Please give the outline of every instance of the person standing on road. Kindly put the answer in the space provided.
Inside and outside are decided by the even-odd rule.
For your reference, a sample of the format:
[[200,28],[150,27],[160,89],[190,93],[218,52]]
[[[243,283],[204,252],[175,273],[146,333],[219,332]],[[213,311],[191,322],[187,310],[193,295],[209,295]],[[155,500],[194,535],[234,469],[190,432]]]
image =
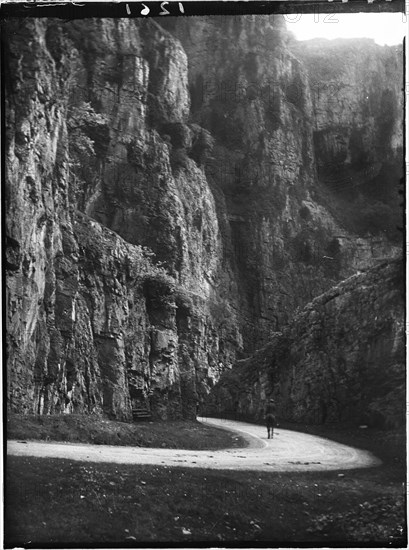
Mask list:
[[268,439],[270,439],[270,433],[272,439],[274,436],[274,427],[276,424],[276,407],[274,399],[270,399],[265,408],[265,419],[268,435]]

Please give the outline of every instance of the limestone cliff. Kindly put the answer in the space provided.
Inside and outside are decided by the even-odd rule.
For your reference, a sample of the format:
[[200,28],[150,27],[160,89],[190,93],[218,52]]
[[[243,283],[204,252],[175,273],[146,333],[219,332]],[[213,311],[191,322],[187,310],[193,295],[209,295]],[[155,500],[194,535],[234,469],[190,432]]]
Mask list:
[[[211,17],[191,21],[180,19],[166,21],[167,26],[181,41],[188,56],[192,119],[210,131],[215,139],[215,146],[204,167],[211,188],[223,193],[223,206],[218,208],[219,225],[224,236],[225,268],[238,283],[241,302],[239,308],[253,321],[246,350],[263,345],[272,331],[282,329],[296,309],[340,280],[377,261],[400,253],[397,243],[401,238],[395,227],[402,224],[402,212],[399,208],[399,179],[402,175],[402,111],[402,51],[398,48],[382,48],[370,40],[337,42],[321,50],[314,41],[298,44],[286,30],[283,17],[277,16]],[[336,157],[336,144],[340,135],[345,141],[345,155]],[[344,183],[348,174],[349,191],[342,192],[340,181]],[[326,180],[330,171],[334,181],[330,186]],[[394,108],[386,108],[385,101],[389,101]]]
[[[387,235],[390,240],[400,241],[400,236],[395,227],[403,225],[402,215],[397,206],[400,197],[396,190],[396,183],[403,174],[401,165],[403,137],[402,119],[396,114],[403,111],[402,46],[380,47],[369,39],[355,40],[313,40],[295,44],[293,50],[306,68],[312,96],[313,110],[313,138],[318,177],[317,192],[336,219],[347,224],[360,235],[377,228],[379,235]],[[343,208],[334,209],[328,200],[329,190]]]
[[[7,266],[9,403],[12,409],[42,413],[104,410],[113,416],[130,418],[132,404],[146,404],[159,416],[193,415],[196,401],[196,378],[205,389],[208,376],[211,381],[223,361],[231,361],[241,339],[233,323],[228,336],[232,341],[219,346],[224,329],[209,318],[214,301],[209,285],[219,260],[220,240],[213,198],[203,174],[194,161],[184,156],[182,167],[170,156],[180,131],[189,140],[190,130],[184,123],[189,112],[186,57],[178,42],[152,22],[138,23],[127,20],[83,21],[66,24],[56,21],[30,20],[9,25],[8,162],[7,231],[9,260]],[[216,304],[224,316],[224,305]]]
[[266,399],[273,397],[277,404],[277,416],[284,420],[314,424],[351,421],[385,427],[398,427],[405,423],[405,345],[403,264],[395,260],[352,276],[315,299],[300,312],[283,332],[273,335],[271,342],[249,359],[238,362],[231,371],[224,373],[213,391],[209,412],[226,412],[248,418],[262,419]]
[[[145,405],[158,417],[194,416],[196,400],[202,400],[222,373],[238,358],[269,342],[273,331],[282,330],[296,309],[360,268],[397,253],[396,236],[369,226],[372,237],[359,230],[347,216],[337,215],[347,199],[325,183],[322,167],[333,161],[335,133],[344,126],[350,151],[339,162],[351,177],[372,162],[371,156],[363,168],[352,158],[356,140],[341,111],[331,128],[324,127],[326,103],[318,97],[311,77],[310,58],[292,43],[281,18],[249,17],[166,20],[167,31],[152,20],[96,19],[67,21],[40,19],[9,20],[4,28],[6,49],[6,121],[7,355],[9,407],[18,412],[100,412],[129,420],[133,406]],[[371,121],[366,127],[363,101],[352,102],[350,118],[362,121],[360,144],[373,137],[383,168],[364,181],[379,188],[383,173],[393,167],[387,198],[376,195],[378,202],[398,211],[392,199],[397,188],[402,137],[399,127],[401,101],[396,84],[391,93],[386,93],[390,117],[382,116],[384,103],[374,98],[368,107]],[[402,61],[398,54],[371,45],[367,51],[381,82],[396,80]],[[388,146],[382,149],[377,142],[389,124]],[[350,79],[349,83],[361,98],[363,81]],[[395,64],[393,79],[382,67],[392,59]]]

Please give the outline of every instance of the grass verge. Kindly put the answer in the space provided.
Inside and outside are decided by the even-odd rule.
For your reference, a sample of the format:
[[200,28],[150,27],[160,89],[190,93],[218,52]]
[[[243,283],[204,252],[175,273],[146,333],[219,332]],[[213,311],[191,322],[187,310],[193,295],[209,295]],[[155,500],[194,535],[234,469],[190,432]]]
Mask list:
[[195,450],[207,449],[212,450],[234,447],[246,447],[247,443],[245,439],[237,434],[213,427],[207,426],[195,421],[150,422],[128,423],[109,420],[91,416],[69,415],[41,416],[37,415],[9,415],[7,421],[7,439],[27,439],[61,441],[88,443],[94,444],[151,447],[172,448]]
[[280,473],[220,471],[215,470],[86,463],[65,460],[18,457],[7,458],[6,508],[5,525],[6,547],[40,547],[106,545],[137,546],[146,543],[179,543],[183,544],[251,542],[276,546],[284,543],[321,544],[363,543],[382,546],[405,546],[405,487],[396,477],[396,472],[380,468],[340,472]]

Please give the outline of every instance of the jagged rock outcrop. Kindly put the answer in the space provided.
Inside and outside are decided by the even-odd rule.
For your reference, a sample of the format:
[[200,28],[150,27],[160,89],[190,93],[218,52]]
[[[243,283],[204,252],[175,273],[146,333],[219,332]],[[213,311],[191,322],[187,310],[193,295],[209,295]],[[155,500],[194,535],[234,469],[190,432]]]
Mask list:
[[[134,405],[148,405],[156,417],[193,417],[197,400],[203,400],[222,372],[237,359],[269,341],[273,331],[282,330],[296,309],[360,267],[371,265],[377,257],[397,254],[387,234],[374,239],[358,233],[348,218],[337,218],[329,206],[343,206],[342,198],[316,178],[324,161],[318,154],[314,136],[322,123],[315,118],[317,99],[310,81],[308,59],[298,55],[281,18],[234,17],[161,20],[167,31],[152,20],[113,19],[64,21],[41,19],[9,20],[6,28],[6,113],[7,355],[9,407],[17,412],[99,412],[130,420]],[[395,153],[385,152],[385,166],[396,166],[402,137],[398,128],[400,101],[396,94],[387,96],[394,105],[389,123],[395,131],[390,134]],[[385,62],[378,48],[370,48],[376,68]],[[375,124],[383,104],[375,101],[371,116]],[[397,56],[394,70],[398,74],[401,61]]]
[[291,421],[316,424],[350,421],[385,427],[403,426],[405,419],[405,344],[403,263],[396,260],[354,275],[315,299],[296,315],[286,330],[273,336],[271,342],[249,359],[240,361],[224,374],[212,393],[212,405],[208,410],[233,414],[261,420],[266,400],[274,396],[279,418]]

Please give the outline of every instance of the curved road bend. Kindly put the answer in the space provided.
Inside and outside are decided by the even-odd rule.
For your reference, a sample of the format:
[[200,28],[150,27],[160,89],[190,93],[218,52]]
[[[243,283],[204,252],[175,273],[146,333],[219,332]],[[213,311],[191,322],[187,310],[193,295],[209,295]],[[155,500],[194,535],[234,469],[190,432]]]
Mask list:
[[369,452],[343,445],[327,439],[298,432],[279,429],[275,430],[274,439],[267,440],[265,427],[237,421],[203,418],[202,423],[238,433],[248,441],[250,447],[208,451],[200,451],[83,444],[61,443],[34,441],[23,442],[14,440],[7,442],[7,454],[17,456],[60,458],[80,461],[176,466],[234,470],[276,471],[316,471],[361,468],[377,466],[382,462]]

